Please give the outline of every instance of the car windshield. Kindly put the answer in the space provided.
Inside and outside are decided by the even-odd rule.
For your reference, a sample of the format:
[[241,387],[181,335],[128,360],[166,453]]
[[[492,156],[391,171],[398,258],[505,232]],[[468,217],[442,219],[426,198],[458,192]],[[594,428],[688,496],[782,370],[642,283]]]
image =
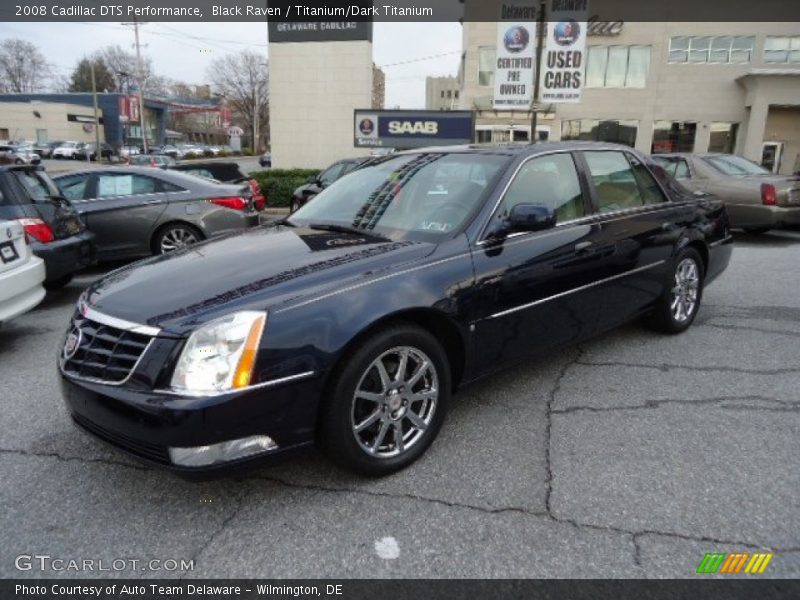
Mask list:
[[717,156],[707,157],[704,159],[718,171],[726,175],[735,176],[758,175],[766,175],[770,172],[758,165],[748,160],[738,156],[731,155],[727,156]]
[[317,225],[334,225],[370,232],[395,240],[437,241],[448,237],[463,227],[474,212],[497,176],[510,159],[500,154],[478,153],[419,153],[399,155],[377,162],[346,175],[327,188],[288,219],[290,225],[304,226]]

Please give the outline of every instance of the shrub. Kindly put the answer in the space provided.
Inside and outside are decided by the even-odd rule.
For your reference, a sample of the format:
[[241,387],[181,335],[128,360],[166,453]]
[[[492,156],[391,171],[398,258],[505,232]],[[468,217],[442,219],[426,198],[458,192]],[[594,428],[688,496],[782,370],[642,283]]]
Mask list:
[[250,176],[257,181],[263,192],[267,195],[268,207],[288,207],[293,193],[296,188],[306,183],[309,177],[317,175],[320,171],[316,169],[273,169],[251,173]]

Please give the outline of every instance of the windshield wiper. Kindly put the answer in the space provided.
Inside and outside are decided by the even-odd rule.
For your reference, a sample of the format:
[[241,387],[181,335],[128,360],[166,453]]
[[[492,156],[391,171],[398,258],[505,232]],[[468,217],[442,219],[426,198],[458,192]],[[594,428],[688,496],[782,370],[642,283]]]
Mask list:
[[354,234],[357,235],[364,235],[375,238],[387,240],[389,239],[384,236],[363,230],[358,228],[345,225],[326,223],[311,223],[307,225],[308,229]]

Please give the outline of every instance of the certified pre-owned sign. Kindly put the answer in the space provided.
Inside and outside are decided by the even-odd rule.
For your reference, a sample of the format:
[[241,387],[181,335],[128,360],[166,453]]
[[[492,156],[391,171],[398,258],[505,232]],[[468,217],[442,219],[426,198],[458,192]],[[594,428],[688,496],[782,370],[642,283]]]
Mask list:
[[450,145],[467,144],[472,141],[474,126],[474,114],[470,111],[378,111],[365,109],[354,111],[354,138],[356,147],[382,147],[400,149],[406,149],[437,145]]

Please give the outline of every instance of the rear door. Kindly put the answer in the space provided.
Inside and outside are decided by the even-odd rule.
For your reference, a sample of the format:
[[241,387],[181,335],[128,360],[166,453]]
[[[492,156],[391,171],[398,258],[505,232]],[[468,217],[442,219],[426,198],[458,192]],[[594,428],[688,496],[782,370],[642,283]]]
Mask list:
[[689,222],[684,222],[690,213],[685,206],[671,202],[646,166],[635,154],[619,150],[582,151],[581,156],[591,186],[593,208],[599,227],[588,241],[596,247],[609,249],[597,271],[602,284],[602,306],[598,324],[600,329],[608,329],[640,313],[651,305],[662,292],[669,259],[680,235]]
[[106,171],[91,174],[87,186],[86,199],[75,201],[74,204],[83,217],[88,229],[95,234],[99,255],[104,258],[144,255],[151,253],[150,242],[159,218],[167,206],[166,196],[161,190],[160,182],[156,178],[137,173]]

